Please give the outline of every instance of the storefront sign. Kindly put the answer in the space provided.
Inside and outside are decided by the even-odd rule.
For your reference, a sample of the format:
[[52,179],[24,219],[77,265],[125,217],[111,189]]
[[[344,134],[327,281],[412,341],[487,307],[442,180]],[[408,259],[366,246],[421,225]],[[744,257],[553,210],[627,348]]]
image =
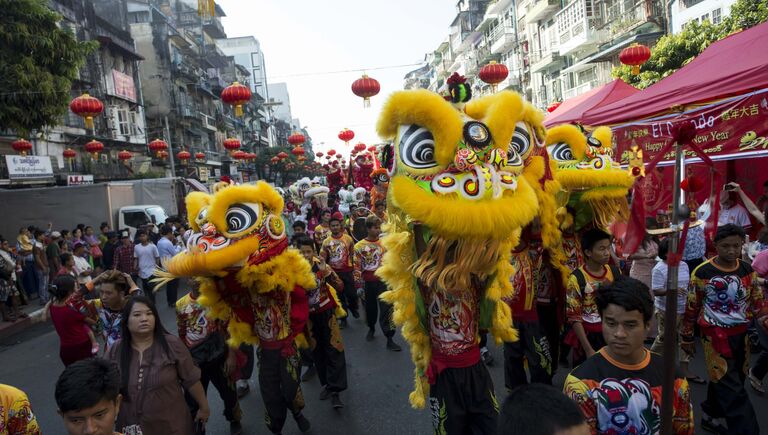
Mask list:
[[201,167],[199,168],[198,169],[199,177],[200,181],[205,182],[207,182],[209,178],[209,172],[208,168]]
[[10,180],[27,179],[53,178],[53,171],[50,158],[49,156],[42,156],[30,155],[26,156],[14,155],[5,155]]
[[112,74],[114,89],[114,95],[123,98],[132,102],[136,102],[136,90],[133,79],[132,77],[117,70],[112,70]]
[[[617,153],[623,163],[627,163],[628,151],[635,145],[643,149],[645,162],[650,162],[671,138],[674,130],[679,124],[687,122],[694,124],[697,133],[693,141],[703,152],[711,157],[726,156],[737,158],[741,155],[752,155],[756,152],[768,150],[768,91],[730,99],[671,117],[615,126],[613,130]],[[670,151],[663,157],[662,161],[674,160],[674,151]],[[687,149],[684,157],[695,157],[694,151]]]
[[94,179],[93,175],[68,175],[67,180],[67,185],[71,186],[74,185],[87,185],[94,184]]

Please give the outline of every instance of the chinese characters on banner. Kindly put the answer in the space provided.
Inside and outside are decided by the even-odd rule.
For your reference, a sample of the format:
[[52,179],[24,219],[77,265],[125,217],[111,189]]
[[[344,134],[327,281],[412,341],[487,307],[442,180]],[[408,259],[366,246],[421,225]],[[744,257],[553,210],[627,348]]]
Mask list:
[[123,98],[132,102],[136,102],[136,90],[133,79],[132,77],[119,71],[113,69],[112,74],[114,85],[114,95]]
[[[650,162],[671,138],[675,125],[686,122],[694,123],[697,131],[694,142],[703,152],[711,157],[729,155],[738,158],[738,154],[768,150],[768,93],[763,92],[727,100],[669,118],[637,122],[630,125],[620,125],[613,128],[617,154],[623,164],[627,163],[628,152],[634,144],[643,149],[645,162]],[[663,157],[662,161],[674,160],[674,152],[672,151]],[[694,157],[693,151],[685,150],[686,157]]]

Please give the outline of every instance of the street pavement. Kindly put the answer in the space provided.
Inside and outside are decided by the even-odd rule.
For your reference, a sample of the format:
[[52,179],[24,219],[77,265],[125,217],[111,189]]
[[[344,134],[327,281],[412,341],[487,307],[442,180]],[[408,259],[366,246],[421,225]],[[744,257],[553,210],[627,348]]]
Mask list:
[[[350,319],[349,327],[342,331],[346,348],[349,388],[340,395],[346,407],[339,411],[333,410],[329,400],[319,401],[320,386],[316,377],[302,385],[306,401],[305,414],[312,424],[312,433],[353,435],[428,434],[432,433],[429,410],[413,410],[408,403],[408,395],[412,388],[413,368],[405,343],[399,335],[395,338],[404,347],[404,352],[393,352],[385,350],[385,340],[378,329],[375,342],[367,342],[364,337],[367,330],[363,319]],[[44,434],[66,435],[56,410],[54,395],[55,383],[63,367],[58,355],[58,338],[51,323],[36,325],[21,333],[0,342],[0,382],[16,386],[28,394]],[[255,374],[250,382],[251,392],[241,400],[244,434],[269,434],[263,422],[264,408],[258,390],[258,382]],[[223,415],[222,402],[212,385],[208,387],[211,412],[207,433],[213,435],[227,435],[229,426]],[[502,355],[501,348],[490,347],[496,362],[489,368],[500,401],[504,398]],[[750,389],[750,393],[763,433],[768,433],[768,399],[754,395]],[[698,433],[706,433],[699,429],[699,403],[705,398],[706,386],[691,384]],[[174,310],[161,304],[159,308],[163,324],[172,334],[176,332]],[[705,376],[700,348],[691,370],[701,376]],[[300,433],[290,416],[282,433],[287,435]],[[561,366],[555,378],[555,385],[561,387],[567,370]],[[158,295],[157,301],[164,301],[164,295]]]

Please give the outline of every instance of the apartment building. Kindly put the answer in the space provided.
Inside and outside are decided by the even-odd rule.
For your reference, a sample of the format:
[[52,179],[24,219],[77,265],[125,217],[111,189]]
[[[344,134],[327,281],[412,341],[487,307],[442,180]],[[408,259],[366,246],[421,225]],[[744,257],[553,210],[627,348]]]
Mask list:
[[724,18],[730,14],[731,7],[737,0],[673,0],[670,2],[671,22],[671,29],[672,33],[679,33],[685,24],[694,21],[698,22],[709,21],[713,24],[720,24]]

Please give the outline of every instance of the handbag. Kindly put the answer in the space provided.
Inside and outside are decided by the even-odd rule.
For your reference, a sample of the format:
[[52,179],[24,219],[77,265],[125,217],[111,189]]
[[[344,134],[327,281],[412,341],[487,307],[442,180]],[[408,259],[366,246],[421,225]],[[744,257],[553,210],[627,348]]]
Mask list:
[[94,257],[99,258],[103,256],[103,253],[99,245],[92,245],[90,248],[90,252],[92,257]]

